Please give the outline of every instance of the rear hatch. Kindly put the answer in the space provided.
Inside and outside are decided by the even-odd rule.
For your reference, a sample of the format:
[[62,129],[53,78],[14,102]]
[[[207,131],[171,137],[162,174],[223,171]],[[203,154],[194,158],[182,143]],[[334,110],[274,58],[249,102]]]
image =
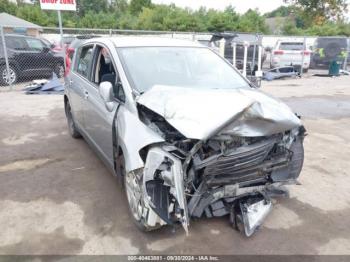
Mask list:
[[[280,61],[285,64],[301,64],[303,54],[304,46],[303,42],[281,42],[279,46],[279,49],[274,51],[274,55],[279,55],[280,57]],[[309,51],[304,51],[305,56],[304,57],[304,61],[306,56],[307,56],[311,55]]]

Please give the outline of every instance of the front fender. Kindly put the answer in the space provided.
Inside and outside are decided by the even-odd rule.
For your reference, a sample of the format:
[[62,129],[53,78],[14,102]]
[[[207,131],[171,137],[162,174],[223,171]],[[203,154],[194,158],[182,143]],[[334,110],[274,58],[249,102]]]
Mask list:
[[149,145],[165,141],[160,135],[153,131],[142,122],[138,117],[138,116],[132,113],[123,106],[121,106],[118,112],[116,123],[117,137],[118,144],[122,149],[125,161],[125,168],[126,172],[130,172],[130,171],[144,167],[144,162],[141,158],[139,153],[141,149]]

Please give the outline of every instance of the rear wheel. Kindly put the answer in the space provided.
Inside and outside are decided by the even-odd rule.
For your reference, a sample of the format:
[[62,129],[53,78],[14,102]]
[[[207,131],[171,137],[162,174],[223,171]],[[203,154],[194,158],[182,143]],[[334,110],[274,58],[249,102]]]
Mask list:
[[9,75],[7,72],[7,68],[4,64],[3,66],[0,66],[0,75],[1,73],[0,84],[3,85],[9,85],[14,84],[16,83],[18,79],[18,75],[16,69],[12,66],[10,64],[9,69]]
[[70,135],[74,138],[80,138],[81,136],[78,130],[75,125],[71,110],[71,107],[69,101],[66,102],[65,111],[67,120],[68,128]]

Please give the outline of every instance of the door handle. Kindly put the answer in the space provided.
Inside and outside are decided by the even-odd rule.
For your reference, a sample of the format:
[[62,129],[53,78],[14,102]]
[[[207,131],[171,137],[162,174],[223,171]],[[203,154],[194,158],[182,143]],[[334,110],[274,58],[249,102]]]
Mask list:
[[87,92],[85,89],[84,94],[85,99],[88,99],[89,95],[88,90]]

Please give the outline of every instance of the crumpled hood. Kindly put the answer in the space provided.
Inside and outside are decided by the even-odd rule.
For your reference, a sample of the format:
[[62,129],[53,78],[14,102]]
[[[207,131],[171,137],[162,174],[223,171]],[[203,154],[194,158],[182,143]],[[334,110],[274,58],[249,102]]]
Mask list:
[[194,139],[205,140],[220,132],[228,132],[233,135],[250,137],[271,135],[291,129],[301,125],[300,121],[286,104],[257,90],[245,88],[237,89],[223,89],[189,88],[170,86],[164,86],[156,85],[139,97],[137,102],[145,106],[165,118],[165,120],[185,136],[185,137]]

